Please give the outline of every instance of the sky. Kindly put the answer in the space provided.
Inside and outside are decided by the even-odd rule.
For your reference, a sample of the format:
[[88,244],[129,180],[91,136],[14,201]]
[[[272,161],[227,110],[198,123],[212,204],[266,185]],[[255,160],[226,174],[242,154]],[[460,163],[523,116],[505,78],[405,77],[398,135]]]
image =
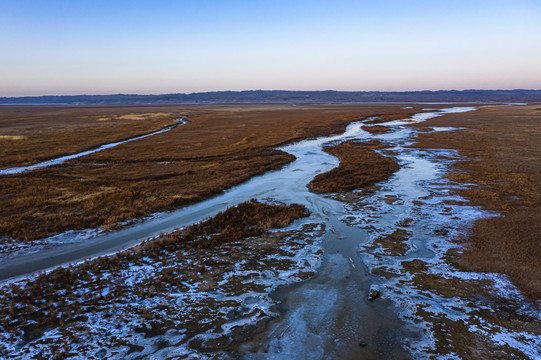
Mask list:
[[541,0],[382,0],[378,1],[328,0],[192,0],[161,1],[85,0],[0,0],[0,96],[95,94],[131,93],[136,94],[188,93],[204,91],[273,89],[302,90],[395,91],[453,89],[541,89]]

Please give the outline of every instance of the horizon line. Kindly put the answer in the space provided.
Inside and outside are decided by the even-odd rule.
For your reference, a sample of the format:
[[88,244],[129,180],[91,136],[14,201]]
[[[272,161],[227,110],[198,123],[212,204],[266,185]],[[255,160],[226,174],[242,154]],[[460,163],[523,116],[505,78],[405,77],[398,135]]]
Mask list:
[[511,89],[493,88],[489,89],[473,88],[468,89],[445,89],[431,90],[427,89],[421,90],[335,90],[331,89],[319,90],[295,90],[273,89],[269,90],[259,89],[227,90],[215,90],[191,92],[157,93],[95,93],[59,94],[26,95],[12,96],[0,96],[0,98],[6,99],[7,98],[27,98],[50,97],[103,96],[156,96],[179,95],[190,95],[214,93],[235,93],[258,92],[312,92],[317,93],[326,92],[349,93],[406,93],[449,92],[487,91],[493,91],[491,92],[502,91],[508,92],[513,91],[541,91],[541,87],[537,89],[533,88],[515,88]]

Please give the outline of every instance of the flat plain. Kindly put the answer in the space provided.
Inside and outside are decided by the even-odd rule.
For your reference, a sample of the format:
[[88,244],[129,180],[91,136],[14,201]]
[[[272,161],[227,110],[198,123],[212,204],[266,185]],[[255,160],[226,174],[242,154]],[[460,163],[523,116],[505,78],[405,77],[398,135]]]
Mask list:
[[[340,294],[351,292],[357,308],[340,307],[339,314],[350,314],[330,320],[350,332],[323,329],[304,331],[303,336],[344,336],[330,353],[340,358],[377,357],[383,352],[404,355],[402,346],[414,356],[469,358],[535,358],[540,335],[539,302],[541,298],[541,226],[540,105],[516,106],[478,106],[463,113],[445,114],[417,123],[412,115],[435,111],[452,105],[392,105],[245,105],[86,107],[0,107],[0,139],[3,167],[27,165],[160,130],[179,123],[174,120],[183,116],[188,122],[169,131],[127,143],[56,165],[18,174],[0,176],[2,259],[17,257],[23,246],[40,252],[41,239],[73,230],[97,228],[112,232],[159,212],[170,211],[210,198],[271,170],[279,170],[294,162],[296,156],[277,148],[295,143],[302,148],[303,140],[327,137],[315,159],[336,156],[337,166],[308,179],[306,204],[274,203],[272,198],[245,202],[202,222],[153,237],[132,248],[8,282],[0,288],[0,300],[7,304],[2,310],[0,354],[13,357],[64,357],[82,353],[86,358],[202,356],[232,358],[249,353],[263,358],[279,337],[299,334],[287,322],[290,303],[302,299],[303,285],[309,294],[323,287],[321,302],[336,288]],[[338,140],[329,135],[344,133],[350,123],[359,123],[356,135]],[[340,263],[338,279],[324,267]],[[354,319],[379,319],[372,324],[348,324]],[[332,315],[338,300],[323,311]],[[320,316],[310,309],[311,321]],[[308,299],[300,308],[314,305]]]
[[0,224],[0,234],[18,240],[35,240],[74,229],[96,228],[100,226],[113,227],[120,222],[145,217],[157,212],[168,210],[206,198],[258,175],[292,161],[294,157],[274,148],[302,139],[341,132],[348,123],[377,115],[385,115],[390,118],[408,117],[419,108],[403,109],[399,106],[305,106],[301,107],[264,105],[258,106],[131,107],[13,107],[0,108],[0,135],[25,137],[17,139],[3,138],[1,147],[4,167],[27,164],[81,151],[106,143],[147,133],[173,124],[176,117],[186,116],[189,123],[170,131],[66,162],[61,165],[21,174],[0,177],[0,200],[5,208]]

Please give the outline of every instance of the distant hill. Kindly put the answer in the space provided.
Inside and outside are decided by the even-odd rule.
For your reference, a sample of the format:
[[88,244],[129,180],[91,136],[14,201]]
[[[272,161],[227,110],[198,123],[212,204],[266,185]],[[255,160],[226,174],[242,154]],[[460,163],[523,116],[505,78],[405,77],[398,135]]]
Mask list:
[[138,95],[132,94],[98,95],[46,96],[18,97],[0,97],[0,105],[149,105],[200,104],[237,104],[274,103],[308,104],[313,103],[358,103],[391,102],[403,103],[412,102],[541,102],[541,90],[464,90],[418,91],[396,92],[361,91],[311,91],[256,90],[252,91],[232,91],[206,92],[186,94]]

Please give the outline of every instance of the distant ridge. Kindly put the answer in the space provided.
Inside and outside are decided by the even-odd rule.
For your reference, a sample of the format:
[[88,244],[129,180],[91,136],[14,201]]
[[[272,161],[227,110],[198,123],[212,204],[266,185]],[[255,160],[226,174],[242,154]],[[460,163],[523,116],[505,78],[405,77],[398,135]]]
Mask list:
[[84,95],[9,97],[0,97],[0,105],[150,105],[201,104],[259,104],[263,103],[274,104],[286,103],[299,104],[324,103],[358,103],[391,102],[403,103],[412,102],[541,102],[541,90],[459,90],[419,91],[391,92],[367,91],[295,91],[273,90],[228,91],[151,95],[122,94],[108,95]]

